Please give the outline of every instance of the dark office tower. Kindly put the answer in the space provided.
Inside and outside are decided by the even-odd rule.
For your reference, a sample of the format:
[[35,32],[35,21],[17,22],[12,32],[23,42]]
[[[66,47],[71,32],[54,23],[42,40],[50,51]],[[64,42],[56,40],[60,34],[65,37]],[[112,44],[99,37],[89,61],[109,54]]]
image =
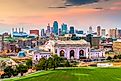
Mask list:
[[56,21],[54,21],[53,26],[55,36],[56,35],[58,35],[58,22]]
[[51,31],[49,32],[54,33],[54,31],[53,27],[51,27]]
[[45,32],[43,28],[41,31],[41,36],[44,37],[45,36]]
[[72,25],[70,28],[70,32],[68,33],[73,34],[74,34],[74,27]]
[[62,23],[64,24],[61,25],[62,35],[68,34],[67,33],[67,24]]
[[59,28],[59,36],[63,35],[62,34],[61,28]]
[[97,28],[97,36],[101,36],[101,27],[99,25]]
[[50,24],[48,24],[46,32],[46,36],[48,36],[49,38],[50,34]]
[[48,23],[47,29],[47,33],[50,33],[50,24]]
[[92,34],[88,34],[87,36],[86,34],[86,41],[89,42],[91,47],[92,47],[92,43],[93,35]]

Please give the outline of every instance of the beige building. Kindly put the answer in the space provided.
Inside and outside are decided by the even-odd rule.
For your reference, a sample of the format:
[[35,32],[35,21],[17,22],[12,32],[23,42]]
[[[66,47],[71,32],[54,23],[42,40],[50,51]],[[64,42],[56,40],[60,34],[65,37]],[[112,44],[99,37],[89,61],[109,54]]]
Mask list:
[[121,40],[116,40],[118,41],[113,42],[113,51],[117,53],[121,53]]
[[101,29],[101,36],[106,36],[106,29]]
[[118,36],[118,32],[117,28],[113,29],[110,29],[109,32],[109,36],[112,38],[117,38]]

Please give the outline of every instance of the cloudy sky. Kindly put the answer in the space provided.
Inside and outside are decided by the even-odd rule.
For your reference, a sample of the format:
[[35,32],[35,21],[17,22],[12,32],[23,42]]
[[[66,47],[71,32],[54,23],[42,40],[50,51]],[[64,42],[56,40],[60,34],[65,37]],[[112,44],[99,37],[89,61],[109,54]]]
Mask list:
[[67,23],[69,27],[70,26],[74,26],[78,29],[82,29],[86,31],[89,26],[92,26],[94,30],[99,24],[102,28],[113,28],[118,27],[116,28],[121,28],[121,0],[0,0],[0,29],[1,27],[0,33],[3,32],[8,31],[9,33],[14,26],[14,28],[16,27],[20,28],[25,27],[23,28],[27,31],[30,29],[41,29],[46,27],[49,22],[52,27],[52,25],[53,21],[57,20],[61,26],[62,23]]

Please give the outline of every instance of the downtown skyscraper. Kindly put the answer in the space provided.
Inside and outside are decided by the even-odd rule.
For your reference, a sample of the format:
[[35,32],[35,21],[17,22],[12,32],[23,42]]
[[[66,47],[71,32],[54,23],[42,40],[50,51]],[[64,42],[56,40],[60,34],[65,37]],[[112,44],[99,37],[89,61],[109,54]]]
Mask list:
[[71,25],[69,33],[72,34],[76,33],[75,32],[73,25],[72,27]]
[[67,33],[67,24],[62,23],[64,24],[61,25],[62,35],[68,34]]
[[97,28],[97,36],[101,36],[101,27],[99,25]]
[[58,35],[58,22],[56,21],[54,21],[53,26],[53,30],[55,35]]
[[43,28],[41,31],[41,36],[44,37],[45,37],[45,30]]

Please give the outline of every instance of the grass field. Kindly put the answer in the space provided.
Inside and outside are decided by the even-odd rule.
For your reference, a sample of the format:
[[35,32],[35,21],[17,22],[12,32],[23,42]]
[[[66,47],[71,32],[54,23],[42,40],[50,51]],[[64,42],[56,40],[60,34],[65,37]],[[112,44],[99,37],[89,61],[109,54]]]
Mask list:
[[7,80],[8,81],[121,81],[121,68],[67,68],[65,69],[60,69],[53,71],[46,71],[40,72],[33,74],[28,75],[24,77],[11,79]]

